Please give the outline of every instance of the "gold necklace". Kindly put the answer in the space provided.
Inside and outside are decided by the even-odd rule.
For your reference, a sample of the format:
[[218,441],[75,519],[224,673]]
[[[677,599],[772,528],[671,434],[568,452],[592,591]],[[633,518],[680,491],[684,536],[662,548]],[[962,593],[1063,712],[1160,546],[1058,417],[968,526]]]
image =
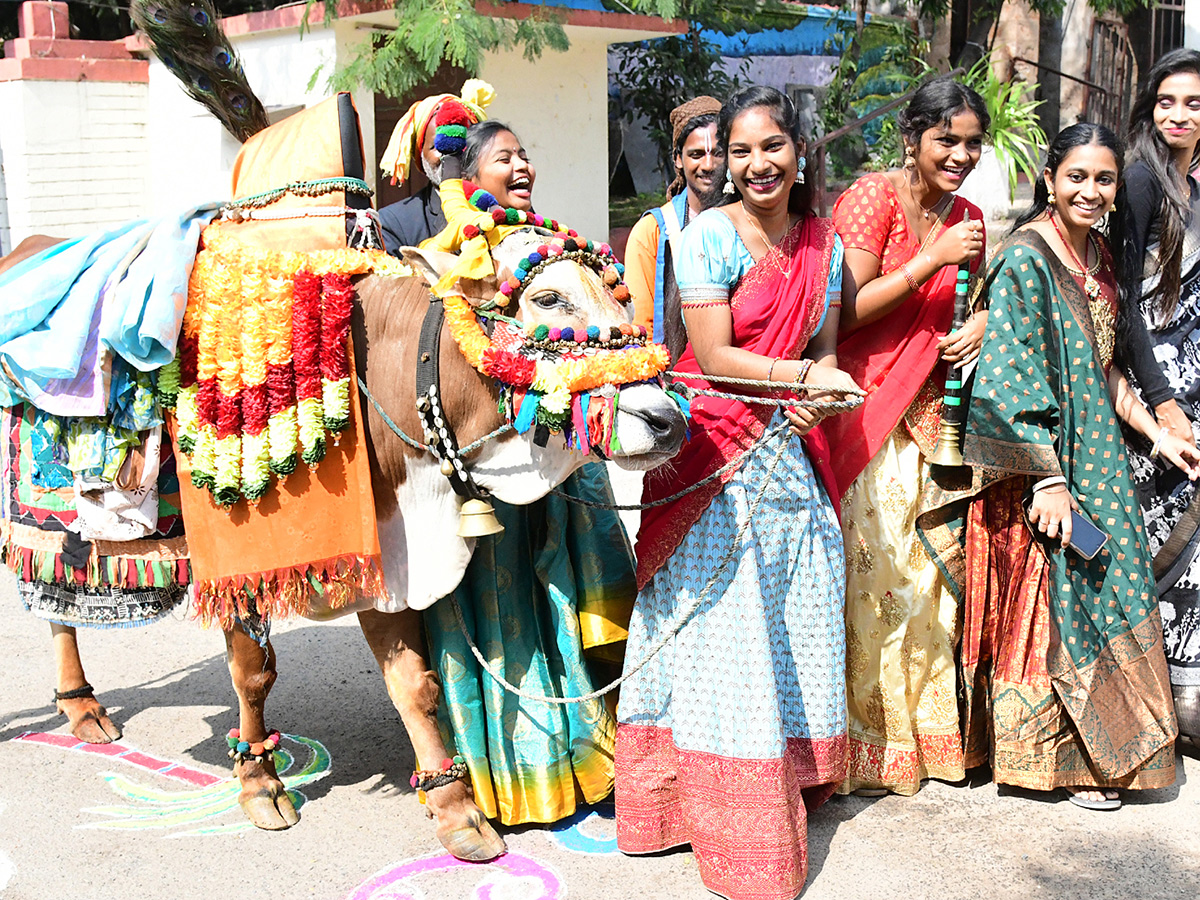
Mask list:
[[[911,183],[908,183],[910,198],[918,207],[922,213],[923,219],[927,221],[932,213],[946,202],[950,195],[949,193],[943,193],[942,196],[929,207],[926,207],[917,200],[913,189]],[[941,214],[940,209],[937,214],[940,219]]]
[[1096,256],[1096,263],[1090,268],[1086,267],[1064,236],[1055,216],[1052,212],[1049,218],[1057,234],[1077,268],[1064,264],[1065,268],[1073,275],[1083,277],[1085,293],[1091,302],[1100,297],[1101,289],[1100,284],[1094,276],[1099,270],[1102,260],[1100,250],[1092,231],[1088,231],[1088,240]]
[[[785,278],[790,276],[790,264],[786,269],[779,260],[779,254],[774,253],[776,245],[770,241],[764,232],[743,204],[743,211],[747,220],[755,230],[767,249],[765,254],[770,256],[775,262],[776,266]],[[790,226],[790,214],[789,216],[789,228]]]

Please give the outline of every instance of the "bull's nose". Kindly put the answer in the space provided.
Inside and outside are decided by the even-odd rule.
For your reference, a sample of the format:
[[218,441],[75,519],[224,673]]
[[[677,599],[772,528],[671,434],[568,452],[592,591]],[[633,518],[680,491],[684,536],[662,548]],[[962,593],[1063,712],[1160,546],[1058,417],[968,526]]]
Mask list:
[[669,407],[661,409],[638,409],[634,412],[648,427],[657,440],[672,438],[683,433],[684,427],[682,417],[676,409]]

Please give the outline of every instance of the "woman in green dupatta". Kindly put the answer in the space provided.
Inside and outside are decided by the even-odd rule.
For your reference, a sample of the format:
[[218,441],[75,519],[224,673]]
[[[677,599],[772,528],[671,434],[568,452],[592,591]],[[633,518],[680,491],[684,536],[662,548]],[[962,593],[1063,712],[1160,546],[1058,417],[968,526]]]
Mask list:
[[[1052,143],[1032,207],[997,251],[985,278],[990,310],[969,408],[963,458],[976,472],[964,520],[952,529],[953,504],[922,518],[926,539],[963,593],[964,742],[967,767],[991,762],[996,782],[1038,790],[1066,788],[1071,801],[1088,808],[1111,809],[1121,805],[1115,788],[1157,789],[1173,783],[1175,724],[1154,583],[1136,494],[1128,474],[1118,415],[1154,443],[1155,452],[1197,478],[1200,456],[1190,444],[1159,426],[1146,408],[1135,402],[1119,369],[1112,367],[1118,281],[1107,245],[1094,227],[1112,207],[1118,192],[1123,153],[1117,137],[1102,125],[1080,124],[1063,130]],[[1104,547],[1090,561],[1070,548],[1073,508],[1109,535]]]

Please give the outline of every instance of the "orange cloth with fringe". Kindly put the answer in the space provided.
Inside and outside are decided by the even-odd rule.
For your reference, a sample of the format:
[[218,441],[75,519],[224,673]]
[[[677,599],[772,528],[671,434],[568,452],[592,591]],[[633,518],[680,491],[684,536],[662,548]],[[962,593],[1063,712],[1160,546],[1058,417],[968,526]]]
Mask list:
[[[180,450],[175,417],[168,418],[179,462],[180,498],[188,530],[197,615],[228,628],[235,615],[285,616],[347,606],[362,596],[383,596],[384,588],[369,465],[358,390],[349,390],[349,426],[336,436],[328,435],[326,456],[312,468],[301,462],[290,475],[272,478],[270,487],[255,506],[243,498],[227,509],[214,504],[210,490],[191,483],[191,460]],[[246,142],[234,167],[233,197],[243,197],[298,181],[341,177],[344,173],[336,96],[267,129]],[[340,216],[222,224],[221,230],[254,251],[299,251],[346,250],[344,218]],[[342,205],[344,195],[340,191],[311,198],[288,193],[267,209]],[[355,372],[352,339],[347,337],[351,378]]]
[[325,458],[314,471],[301,464],[287,479],[276,479],[256,507],[243,499],[228,509],[215,505],[209,490],[191,485],[189,460],[176,447],[183,513],[187,526],[197,613],[203,618],[229,625],[236,603],[239,614],[247,613],[248,588],[258,595],[259,614],[292,615],[310,611],[310,585],[319,584],[329,606],[336,609],[356,600],[355,590],[369,596],[382,596],[383,585],[373,497],[358,391],[351,391],[351,426],[336,444],[330,441]]

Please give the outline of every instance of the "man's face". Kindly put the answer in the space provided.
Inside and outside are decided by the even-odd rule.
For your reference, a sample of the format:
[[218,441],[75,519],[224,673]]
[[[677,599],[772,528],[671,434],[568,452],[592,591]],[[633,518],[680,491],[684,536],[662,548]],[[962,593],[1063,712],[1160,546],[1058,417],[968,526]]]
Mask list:
[[422,169],[426,175],[435,185],[441,182],[441,154],[435,149],[434,144],[436,133],[436,118],[441,105],[440,104],[434,110],[425,131],[424,143],[421,149],[421,161]]

